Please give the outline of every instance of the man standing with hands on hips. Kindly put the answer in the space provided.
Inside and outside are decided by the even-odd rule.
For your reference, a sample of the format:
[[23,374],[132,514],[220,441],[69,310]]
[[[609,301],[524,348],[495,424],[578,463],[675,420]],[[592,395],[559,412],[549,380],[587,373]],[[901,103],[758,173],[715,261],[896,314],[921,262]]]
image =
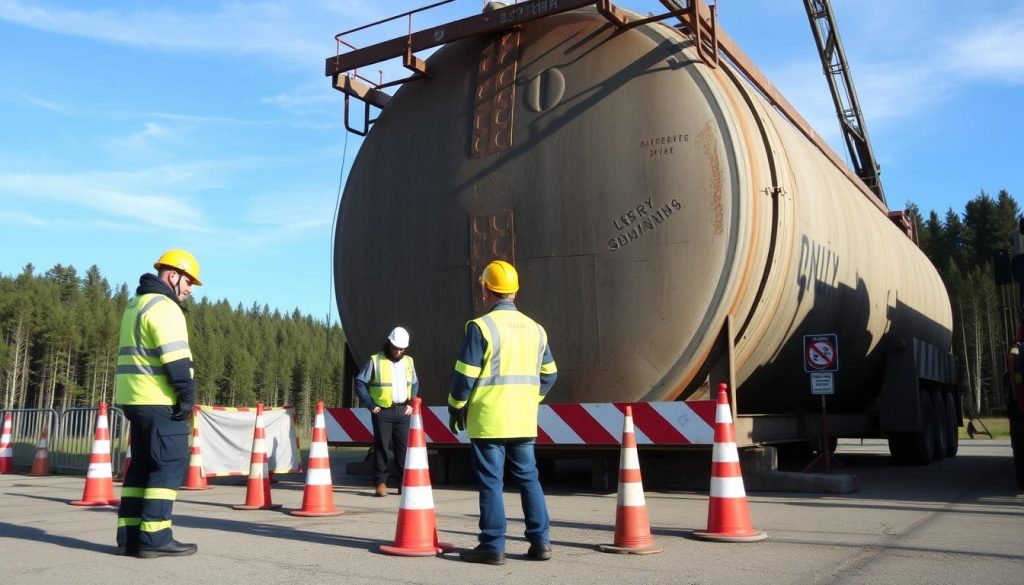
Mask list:
[[541,561],[551,559],[549,518],[536,464],[535,449],[538,406],[557,379],[557,371],[543,327],[516,309],[514,301],[519,287],[518,272],[508,261],[496,260],[488,264],[480,278],[486,315],[466,323],[464,344],[456,365],[449,397],[449,426],[455,434],[466,428],[470,439],[473,468],[479,484],[480,531],[478,547],[459,553],[462,561],[495,565],[504,564],[506,519],[503,501],[503,479],[506,463],[519,486],[526,525],[525,536],[530,543],[527,558]]
[[404,466],[412,407],[411,400],[417,395],[419,384],[412,357],[405,354],[410,338],[408,331],[400,326],[394,328],[388,336],[381,351],[371,357],[360,371],[355,380],[355,390],[362,406],[371,408],[374,439],[374,467],[375,497],[387,496],[388,455],[394,445],[393,456],[399,472],[399,487]]

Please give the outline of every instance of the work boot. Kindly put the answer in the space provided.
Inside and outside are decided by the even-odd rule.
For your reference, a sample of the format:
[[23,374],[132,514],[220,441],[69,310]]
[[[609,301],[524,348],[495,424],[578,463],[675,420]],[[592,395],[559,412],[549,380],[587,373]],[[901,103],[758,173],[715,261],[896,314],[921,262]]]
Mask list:
[[460,552],[460,559],[465,562],[486,564],[493,565],[503,565],[505,562],[505,554],[491,549],[478,546],[474,549]]
[[139,544],[134,544],[132,545],[117,545],[115,554],[119,556],[137,556],[138,554]]
[[545,544],[535,543],[530,546],[527,553],[527,557],[532,560],[543,561],[550,560],[552,557],[552,549],[550,544]]
[[385,497],[387,494],[387,487],[385,483],[381,482],[376,484],[374,496],[379,497]]
[[142,558],[154,558],[168,556],[186,556],[194,554],[198,548],[196,544],[183,543],[173,540],[170,543],[161,547],[153,547],[139,546],[137,557]]

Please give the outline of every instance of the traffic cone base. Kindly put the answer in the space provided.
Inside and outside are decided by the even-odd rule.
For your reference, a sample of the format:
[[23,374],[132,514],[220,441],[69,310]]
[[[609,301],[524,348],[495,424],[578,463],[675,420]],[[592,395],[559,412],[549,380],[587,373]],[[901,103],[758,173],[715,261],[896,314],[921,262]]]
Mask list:
[[69,502],[73,506],[103,506],[119,504],[120,499],[113,496],[113,488],[112,469],[110,455],[110,439],[108,423],[107,403],[100,403],[96,426],[95,437],[92,449],[82,499]]
[[417,397],[412,400],[412,411],[401,492],[401,496],[394,545],[379,545],[379,551],[384,554],[413,557],[435,556],[453,550],[453,544],[440,542],[436,526],[436,518],[429,473],[426,446],[426,439],[421,414],[421,399]]
[[726,542],[754,542],[766,539],[767,534],[752,527],[734,435],[732,415],[728,397],[728,387],[724,384],[719,384],[712,462],[707,530],[692,531],[693,537],[703,540]]
[[302,505],[301,509],[289,511],[290,515],[302,517],[320,517],[341,515],[343,511],[336,508],[334,502],[334,497],[326,433],[323,401],[318,401],[316,414],[307,466],[307,472]]

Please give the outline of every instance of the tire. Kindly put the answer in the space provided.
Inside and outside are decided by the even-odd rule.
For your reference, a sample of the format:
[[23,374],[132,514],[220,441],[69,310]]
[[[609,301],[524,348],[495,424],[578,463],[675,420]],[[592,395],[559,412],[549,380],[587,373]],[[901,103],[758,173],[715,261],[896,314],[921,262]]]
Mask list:
[[910,463],[917,465],[926,465],[935,460],[935,446],[936,442],[934,438],[935,430],[934,419],[932,413],[932,404],[928,392],[923,391],[919,393],[920,406],[920,430],[909,434],[913,437],[910,452]]
[[913,433],[894,433],[889,434],[887,438],[890,454],[893,461],[899,464],[905,464],[910,462],[911,458]]
[[947,440],[946,441],[946,456],[949,458],[954,457],[958,454],[959,439],[959,435],[956,417],[956,411],[953,393],[944,393],[943,397],[944,413],[946,421]]
[[933,461],[940,461],[945,459],[947,453],[948,437],[948,427],[945,410],[945,403],[942,392],[937,391],[930,392],[931,414],[933,425],[932,431],[933,449]]

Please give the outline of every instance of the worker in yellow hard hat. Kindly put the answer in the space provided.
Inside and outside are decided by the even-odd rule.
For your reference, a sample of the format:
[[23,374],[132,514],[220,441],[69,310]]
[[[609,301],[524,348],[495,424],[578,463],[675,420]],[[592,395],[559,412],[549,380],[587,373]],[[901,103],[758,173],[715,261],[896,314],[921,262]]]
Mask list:
[[512,476],[519,485],[526,525],[525,535],[530,544],[526,558],[533,560],[551,559],[548,511],[538,475],[535,453],[538,406],[555,382],[557,371],[544,328],[517,309],[514,301],[520,285],[517,270],[506,261],[496,260],[488,264],[480,277],[484,305],[488,311],[485,315],[466,323],[464,344],[456,364],[449,397],[449,427],[456,434],[468,429],[474,471],[479,485],[480,528],[479,545],[460,554],[462,561],[498,565],[505,563],[506,522],[502,493],[506,460]]
[[121,321],[117,367],[115,401],[130,421],[133,459],[123,482],[116,539],[118,554],[148,558],[191,555],[197,551],[197,545],[177,542],[172,535],[171,509],[187,469],[189,449],[190,419],[195,401],[194,367],[184,315],[181,304],[201,282],[199,265],[194,256],[183,250],[173,249],[162,254],[153,265],[158,273],[142,275],[134,298],[127,305]]

